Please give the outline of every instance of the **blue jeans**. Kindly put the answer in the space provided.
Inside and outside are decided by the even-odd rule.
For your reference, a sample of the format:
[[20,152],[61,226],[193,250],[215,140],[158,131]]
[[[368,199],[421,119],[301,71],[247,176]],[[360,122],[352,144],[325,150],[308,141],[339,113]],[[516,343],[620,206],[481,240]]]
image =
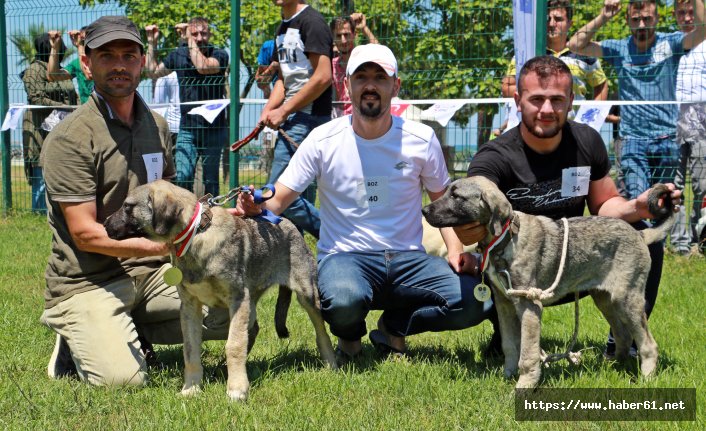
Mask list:
[[667,136],[651,139],[627,137],[623,140],[621,153],[621,168],[624,178],[628,199],[633,199],[658,182],[666,183],[673,182],[677,171],[679,156],[679,149],[673,136]]
[[214,196],[219,195],[219,174],[221,153],[228,139],[226,127],[206,127],[200,128],[182,127],[177,135],[175,161],[177,173],[175,183],[179,186],[193,191],[195,171],[198,158],[202,159],[204,189],[206,193],[210,193]]
[[31,169],[31,175],[30,179],[32,194],[32,211],[39,214],[46,214],[47,208],[45,194],[46,194],[42,168],[38,166],[33,166]]
[[[304,230],[319,239],[320,221],[318,209],[314,205],[316,198],[316,186],[312,184],[281,214],[287,218],[295,224],[300,231]],[[301,112],[295,112],[280,127],[299,145],[314,128],[331,120],[329,116],[314,116]],[[280,134],[277,139],[275,146],[272,167],[268,183],[274,184],[287,167],[296,149]]]
[[473,297],[473,289],[479,280],[467,274],[456,275],[444,259],[428,255],[421,251],[385,251],[335,253],[319,259],[318,266],[320,298],[323,318],[330,326],[331,332],[343,340],[354,341],[366,334],[365,318],[370,310],[384,310],[381,319],[391,335],[406,336],[428,331],[441,331],[467,328],[478,324],[490,316],[493,305],[492,301],[480,302]]

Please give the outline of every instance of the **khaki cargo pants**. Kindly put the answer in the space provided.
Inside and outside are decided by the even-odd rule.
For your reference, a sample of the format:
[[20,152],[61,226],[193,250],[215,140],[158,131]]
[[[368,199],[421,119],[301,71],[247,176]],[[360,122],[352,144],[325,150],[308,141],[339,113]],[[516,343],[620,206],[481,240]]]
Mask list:
[[[182,336],[180,324],[180,302],[176,287],[167,285],[163,281],[163,274],[172,265],[166,264],[155,272],[114,282],[102,287],[78,294],[44,311],[41,320],[66,340],[70,349],[79,377],[83,380],[96,385],[140,385],[146,383],[147,369],[144,355],[140,348],[138,333],[150,342],[156,344],[182,344]],[[229,322],[228,309],[210,309],[204,307],[203,339],[227,339]]]

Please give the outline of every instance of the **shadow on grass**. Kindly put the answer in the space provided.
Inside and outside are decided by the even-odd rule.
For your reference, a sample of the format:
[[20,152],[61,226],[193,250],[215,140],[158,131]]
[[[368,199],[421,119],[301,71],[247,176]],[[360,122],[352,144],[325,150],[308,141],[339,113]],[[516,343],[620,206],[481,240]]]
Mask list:
[[[450,380],[487,377],[489,371],[495,371],[501,376],[504,363],[503,355],[487,355],[483,353],[487,347],[487,342],[476,346],[448,348],[443,346],[416,346],[410,349],[405,360],[412,364],[424,362],[433,365],[442,365],[451,369],[460,369],[466,372],[447,374]],[[573,351],[583,351],[582,360],[577,366],[563,360],[552,363],[542,369],[542,382],[570,378],[582,368],[587,371],[599,372],[606,365],[617,371],[629,373],[631,380],[637,380],[640,376],[638,359],[631,358],[623,362],[605,360],[602,354],[605,344],[605,339],[586,339],[577,341]],[[270,357],[249,357],[247,363],[247,372],[252,386],[257,387],[262,380],[274,378],[282,374],[315,370],[324,370],[326,367],[316,350],[304,348],[290,349],[285,347]],[[362,352],[352,360],[340,367],[341,372],[350,373],[362,373],[378,369],[382,363],[391,360],[378,354],[373,346],[364,345]],[[224,382],[227,380],[227,369],[222,350],[206,349],[204,353],[204,383]],[[164,368],[160,372],[167,374],[163,377],[182,379],[184,364],[181,346],[162,346],[158,351],[158,358]],[[548,354],[565,352],[568,340],[548,337],[541,340],[541,346]],[[657,372],[658,373],[678,365],[675,360],[661,352]]]

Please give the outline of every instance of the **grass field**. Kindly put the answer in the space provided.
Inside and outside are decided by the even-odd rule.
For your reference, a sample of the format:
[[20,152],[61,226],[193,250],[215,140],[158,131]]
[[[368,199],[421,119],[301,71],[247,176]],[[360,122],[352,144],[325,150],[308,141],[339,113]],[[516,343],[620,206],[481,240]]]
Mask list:
[[[484,360],[480,353],[490,337],[491,327],[488,323],[462,331],[424,334],[409,338],[411,356],[406,360],[382,360],[366,340],[362,358],[338,372],[327,370],[318,359],[313,331],[303,311],[296,305],[290,310],[289,325],[292,336],[289,340],[278,340],[273,327],[274,294],[267,295],[259,304],[260,334],[246,367],[252,384],[249,401],[240,405],[228,402],[225,393],[224,342],[207,342],[204,353],[206,387],[200,396],[190,399],[180,398],[183,360],[180,346],[158,346],[158,357],[167,367],[152,373],[150,382],[145,388],[97,388],[69,379],[53,381],[46,376],[46,365],[55,336],[38,322],[43,306],[44,268],[50,249],[50,233],[43,217],[19,215],[0,219],[0,328],[0,430],[222,430],[227,429],[280,430],[446,430],[501,429],[705,429],[704,406],[706,339],[706,260],[667,256],[658,303],[650,321],[652,332],[660,347],[660,364],[655,378],[647,382],[635,374],[635,366],[622,366],[602,360],[601,353],[608,327],[590,300],[581,301],[581,325],[577,348],[586,349],[579,367],[561,361],[544,370],[542,386],[554,388],[697,388],[697,422],[518,422],[514,420],[513,383],[502,378],[502,359]],[[549,352],[563,351],[573,329],[573,305],[545,309],[542,345]],[[372,329],[379,313],[370,314],[367,326]]]

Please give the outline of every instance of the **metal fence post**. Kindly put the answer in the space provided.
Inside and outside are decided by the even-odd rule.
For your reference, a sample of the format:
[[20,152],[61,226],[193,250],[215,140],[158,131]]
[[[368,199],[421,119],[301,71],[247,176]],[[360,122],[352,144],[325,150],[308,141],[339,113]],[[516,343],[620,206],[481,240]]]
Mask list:
[[[230,97],[229,143],[238,140],[239,132],[240,98],[240,0],[231,0],[231,23],[230,44],[231,48]],[[229,167],[229,185],[231,189],[237,186],[239,182],[239,153],[230,151],[229,156],[230,160]]]
[[535,56],[541,56],[546,54],[547,20],[548,13],[547,6],[547,0],[536,0],[536,18],[535,35],[536,39],[535,52]]
[[[7,54],[6,20],[5,5],[5,0],[0,0],[0,9],[3,13],[0,22],[0,118],[0,122],[3,120],[9,108],[8,70],[7,63],[8,59]],[[7,215],[12,206],[11,167],[11,138],[10,131],[0,132],[0,145],[2,149],[1,154],[2,158],[1,162],[2,166],[2,194],[3,198],[2,207],[2,212],[3,216]]]

